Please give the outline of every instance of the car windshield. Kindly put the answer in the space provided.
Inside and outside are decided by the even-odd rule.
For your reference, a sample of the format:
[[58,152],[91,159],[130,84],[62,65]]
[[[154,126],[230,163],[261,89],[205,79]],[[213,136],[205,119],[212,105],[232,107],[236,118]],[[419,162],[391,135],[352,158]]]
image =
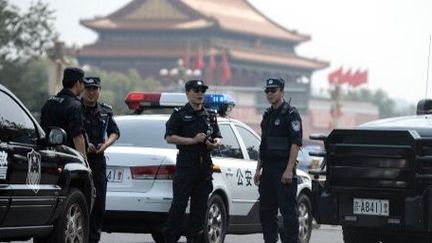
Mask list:
[[113,146],[124,146],[143,147],[166,148],[175,148],[175,145],[167,143],[164,138],[165,128],[165,121],[159,120],[150,120],[138,119],[140,120],[133,119],[129,120],[123,119],[116,120],[118,125],[121,132],[121,136],[120,137]]

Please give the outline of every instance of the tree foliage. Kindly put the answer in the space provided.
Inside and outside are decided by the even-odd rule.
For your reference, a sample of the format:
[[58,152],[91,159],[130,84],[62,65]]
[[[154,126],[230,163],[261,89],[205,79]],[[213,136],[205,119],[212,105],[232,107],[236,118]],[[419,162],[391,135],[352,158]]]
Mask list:
[[48,96],[47,86],[48,80],[48,61],[40,59],[45,51],[51,44],[54,36],[53,25],[53,11],[49,10],[48,5],[40,2],[32,3],[27,11],[22,12],[15,6],[4,0],[0,0],[0,82],[13,91],[31,111],[38,111],[44,101]]
[[[16,96],[25,104],[30,111],[35,112],[39,112],[41,107],[49,96],[48,91],[48,73],[49,61],[42,58],[40,59],[36,59],[19,65],[13,64],[7,64],[0,73],[0,80],[2,80],[2,84],[6,84],[6,87],[13,91]],[[3,82],[4,79],[8,82]]]
[[35,3],[33,2],[28,10],[28,11],[21,13],[17,7],[8,3],[6,0],[0,0],[0,57],[2,61],[13,62],[22,62],[41,55],[51,43],[54,36],[53,27],[53,11],[49,9],[47,5],[39,1]]
[[365,88],[357,90],[351,90],[342,96],[342,100],[360,101],[365,102],[369,102],[378,106],[380,117],[381,118],[393,117],[397,116],[406,115],[411,115],[415,114],[415,110],[414,105],[407,105],[403,107],[397,104],[395,100],[389,97],[387,93],[381,89],[373,91]]
[[113,109],[116,114],[123,114],[130,113],[128,110],[124,100],[127,94],[131,91],[154,91],[159,89],[159,82],[152,79],[148,79],[144,80],[140,77],[139,73],[135,70],[129,70],[129,72],[125,74],[117,72],[110,72],[106,71],[93,67],[92,67],[90,71],[86,72],[86,76],[96,76],[101,78],[101,85],[102,87],[100,100],[109,104],[113,106]]

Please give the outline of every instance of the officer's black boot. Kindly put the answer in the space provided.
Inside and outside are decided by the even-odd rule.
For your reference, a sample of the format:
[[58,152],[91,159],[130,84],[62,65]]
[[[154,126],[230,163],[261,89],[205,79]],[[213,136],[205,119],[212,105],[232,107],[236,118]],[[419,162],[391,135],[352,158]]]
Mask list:
[[194,234],[190,235],[189,235],[185,238],[187,238],[187,243],[205,243],[204,238],[204,233],[202,230]]
[[165,243],[177,243],[177,239],[179,238],[174,235],[167,234],[169,235],[164,235],[165,239]]

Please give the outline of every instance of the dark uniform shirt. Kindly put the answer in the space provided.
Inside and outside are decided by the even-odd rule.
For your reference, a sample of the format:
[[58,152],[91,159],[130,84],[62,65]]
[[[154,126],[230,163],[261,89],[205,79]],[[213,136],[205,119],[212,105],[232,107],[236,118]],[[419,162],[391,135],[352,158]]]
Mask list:
[[[85,107],[83,104],[83,112],[85,120],[84,121],[84,127],[88,137],[89,143],[93,144],[96,148],[98,144],[105,142],[107,136],[113,133],[117,133],[120,137],[120,132],[118,127],[113,118],[112,107],[106,104],[97,102],[96,106],[92,107]],[[103,156],[103,154],[99,154],[99,156]]]
[[302,123],[301,118],[297,110],[284,101],[282,105],[278,109],[268,108],[266,112],[264,113],[262,123],[261,121],[262,138],[260,146],[260,158],[263,162],[264,165],[267,160],[274,160],[281,161],[285,166],[290,154],[290,149],[292,144],[302,145]]
[[49,132],[49,127],[53,126],[62,128],[66,132],[67,136],[67,145],[74,148],[73,138],[80,135],[84,133],[83,118],[80,100],[74,95],[70,89],[65,88],[57,94],[48,99],[42,108],[41,113],[41,125],[45,132]]
[[[166,124],[166,132],[165,136],[176,135],[183,137],[187,137],[191,138],[195,137],[199,133],[204,133],[211,139],[218,138],[222,137],[217,123],[216,114],[203,108],[202,110],[198,111],[193,110],[192,106],[188,103],[184,107],[175,110],[169,119]],[[185,153],[205,156],[208,161],[210,158],[210,152],[206,147],[205,143],[197,143],[199,144],[187,145],[176,145],[179,150],[179,160],[183,160],[181,155]]]

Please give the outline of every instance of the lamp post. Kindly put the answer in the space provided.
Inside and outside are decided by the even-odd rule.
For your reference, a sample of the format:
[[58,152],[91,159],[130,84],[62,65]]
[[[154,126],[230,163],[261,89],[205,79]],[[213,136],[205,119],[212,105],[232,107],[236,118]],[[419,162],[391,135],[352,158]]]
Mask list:
[[160,76],[165,77],[170,77],[177,78],[177,81],[175,85],[176,86],[175,90],[180,91],[184,90],[184,86],[186,79],[193,78],[197,78],[201,76],[202,72],[200,69],[191,69],[184,67],[184,64],[182,59],[178,59],[176,67],[170,69],[166,68],[161,69],[159,72]]

